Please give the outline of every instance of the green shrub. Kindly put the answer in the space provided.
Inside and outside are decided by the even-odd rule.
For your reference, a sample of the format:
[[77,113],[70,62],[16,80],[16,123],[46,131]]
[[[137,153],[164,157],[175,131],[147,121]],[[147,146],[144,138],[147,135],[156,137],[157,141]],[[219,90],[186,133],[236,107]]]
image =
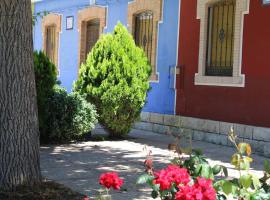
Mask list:
[[39,51],[41,52],[34,52],[34,61],[35,77],[37,96],[38,112],[39,120],[40,132],[45,132],[42,130],[46,127],[45,120],[45,112],[48,106],[47,105],[47,101],[49,97],[53,94],[54,90],[54,86],[58,83],[57,80],[57,71],[56,67],[43,52]]
[[93,105],[89,103],[82,97],[79,94],[75,93],[68,94],[65,89],[64,89],[56,85],[54,92],[48,100],[48,106],[45,113],[46,118],[45,119],[46,125],[44,130],[41,134],[41,141],[47,143],[52,141],[55,142],[69,141],[73,139],[79,139],[92,130],[97,122],[97,116],[96,111]]
[[151,73],[151,68],[143,50],[137,47],[136,46],[132,37],[127,30],[122,24],[118,23],[113,33],[102,36],[88,56],[86,63],[81,66],[78,80],[74,86],[74,90],[82,94],[86,94],[88,100],[96,105],[100,117],[100,121],[109,131],[111,136],[118,137],[128,133],[133,125],[134,121],[138,119],[141,110],[145,103],[146,96],[149,89],[149,77]]
[[37,92],[37,99],[39,118],[40,139],[42,143],[57,142],[67,141],[73,139],[78,139],[86,133],[91,131],[97,121],[97,114],[94,106],[86,101],[83,97],[75,93],[68,94],[65,89],[61,88],[57,79],[57,71],[55,66],[43,52],[34,52],[34,60],[35,76]]

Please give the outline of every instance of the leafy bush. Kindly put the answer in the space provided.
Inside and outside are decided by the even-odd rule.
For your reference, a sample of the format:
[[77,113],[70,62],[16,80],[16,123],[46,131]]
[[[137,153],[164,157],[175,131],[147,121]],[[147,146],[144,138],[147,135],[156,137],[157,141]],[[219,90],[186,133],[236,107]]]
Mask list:
[[37,95],[38,112],[39,120],[40,131],[42,134],[46,125],[45,122],[45,112],[48,106],[47,105],[47,101],[50,96],[54,93],[54,86],[58,83],[57,80],[57,71],[56,67],[43,52],[39,51],[41,52],[34,52],[34,61],[35,79]]
[[47,143],[50,142],[56,142],[65,141],[82,137],[84,133],[91,131],[97,121],[96,119],[97,117],[96,111],[94,106],[86,101],[83,97],[76,93],[68,94],[65,89],[61,88],[58,84],[57,77],[57,71],[55,66],[44,53],[40,52],[34,52],[34,61],[35,75],[37,94],[37,98],[39,117],[39,122],[40,136],[41,142]]
[[119,137],[129,132],[134,122],[139,116],[141,110],[145,103],[146,96],[149,89],[149,82],[148,80],[151,72],[151,68],[143,50],[137,47],[136,46],[132,37],[124,26],[119,23],[115,28],[113,33],[102,36],[88,56],[86,63],[81,66],[78,80],[75,84],[74,90],[86,95],[88,100],[96,105],[100,117],[100,121],[109,131],[112,137]]
[[41,141],[46,142],[55,141],[53,142],[68,141],[74,139],[79,139],[85,134],[91,131],[94,127],[97,122],[97,116],[96,111],[93,105],[89,103],[82,97],[79,94],[75,93],[68,94],[65,89],[58,86],[56,86],[54,92],[50,98],[49,96],[47,107],[45,114],[46,118],[45,119],[46,125],[41,133]]

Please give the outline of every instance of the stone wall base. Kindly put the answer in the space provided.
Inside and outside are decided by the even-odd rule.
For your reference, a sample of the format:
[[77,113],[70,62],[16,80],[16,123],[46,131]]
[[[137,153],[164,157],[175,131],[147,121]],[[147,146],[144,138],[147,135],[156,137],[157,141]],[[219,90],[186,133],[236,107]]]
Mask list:
[[232,146],[232,143],[229,141],[227,136],[232,126],[234,128],[235,132],[238,136],[239,141],[244,142],[251,144],[253,151],[263,156],[270,157],[270,128],[266,128],[226,122],[216,121],[211,120],[188,117],[171,115],[166,115],[154,113],[144,112],[141,115],[141,121],[135,124],[135,128],[142,130],[150,131],[163,134],[170,133],[175,134],[179,134],[183,132],[183,129],[189,132],[192,136],[193,140],[204,141],[216,144],[228,146]]

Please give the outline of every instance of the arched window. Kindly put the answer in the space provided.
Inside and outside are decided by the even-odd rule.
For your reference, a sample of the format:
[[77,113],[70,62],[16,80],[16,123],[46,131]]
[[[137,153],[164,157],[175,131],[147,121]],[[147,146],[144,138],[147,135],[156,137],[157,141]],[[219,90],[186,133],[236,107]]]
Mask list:
[[58,56],[59,46],[61,27],[61,15],[55,14],[54,12],[43,17],[42,21],[42,25],[43,45],[43,50],[44,52],[54,64],[58,67]]
[[206,69],[206,75],[211,76],[232,76],[233,70],[233,62],[234,36],[235,12],[236,0],[223,0],[213,4],[208,7],[208,32],[207,36]]
[[51,25],[46,27],[46,38],[45,53],[54,64],[57,65],[56,54],[56,27],[55,25]]
[[106,25],[106,8],[97,6],[91,6],[89,7],[78,11],[78,19],[79,43],[79,55],[78,62],[79,60],[79,65],[78,70],[81,64],[81,63],[85,62],[88,54],[92,49],[96,43],[103,31]]
[[150,79],[152,81],[159,81],[157,69],[158,61],[157,56],[158,38],[159,24],[162,20],[162,12],[163,8],[162,6],[163,0],[134,0],[128,3],[128,21],[127,25],[130,32],[134,37],[136,44],[142,48],[145,52],[146,56],[147,56],[152,68],[152,73]]
[[89,21],[88,20],[86,27],[86,54],[85,61],[87,57],[87,56],[91,51],[94,46],[98,40],[100,35],[100,20],[98,19],[94,19]]
[[135,24],[134,37],[136,45],[140,46],[144,50],[146,55],[148,58],[150,63],[152,63],[152,58],[153,38],[153,12],[151,11],[146,11],[135,15]]

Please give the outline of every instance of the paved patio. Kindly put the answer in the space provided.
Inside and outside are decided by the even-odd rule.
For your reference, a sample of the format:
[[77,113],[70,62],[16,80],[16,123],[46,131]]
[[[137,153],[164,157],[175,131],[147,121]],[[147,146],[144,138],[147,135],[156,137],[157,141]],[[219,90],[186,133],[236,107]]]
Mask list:
[[[139,200],[145,200],[150,199],[150,190],[140,186],[136,186],[135,183],[139,175],[143,173],[144,169],[143,163],[146,153],[142,150],[146,146],[152,150],[152,154],[154,158],[154,164],[156,169],[160,169],[166,166],[174,154],[167,150],[167,145],[173,141],[173,137],[139,130],[132,130],[130,134],[130,139],[120,141],[84,142],[80,143],[55,146],[45,146],[41,147],[41,165],[43,176],[56,181],[70,187],[75,190],[91,197],[95,196],[100,188],[98,180],[100,174],[107,171],[117,171],[125,181],[124,188],[128,191],[112,192],[112,196],[114,200],[124,200],[128,199]],[[229,174],[232,176],[237,176],[237,173],[230,164],[230,158],[234,151],[233,148],[195,141],[192,147],[202,149],[209,160],[211,164],[221,164],[229,168]],[[253,155],[254,161],[252,164],[252,173],[262,175],[262,166],[265,158],[257,155]],[[93,134],[104,134],[103,129],[97,128]]]

